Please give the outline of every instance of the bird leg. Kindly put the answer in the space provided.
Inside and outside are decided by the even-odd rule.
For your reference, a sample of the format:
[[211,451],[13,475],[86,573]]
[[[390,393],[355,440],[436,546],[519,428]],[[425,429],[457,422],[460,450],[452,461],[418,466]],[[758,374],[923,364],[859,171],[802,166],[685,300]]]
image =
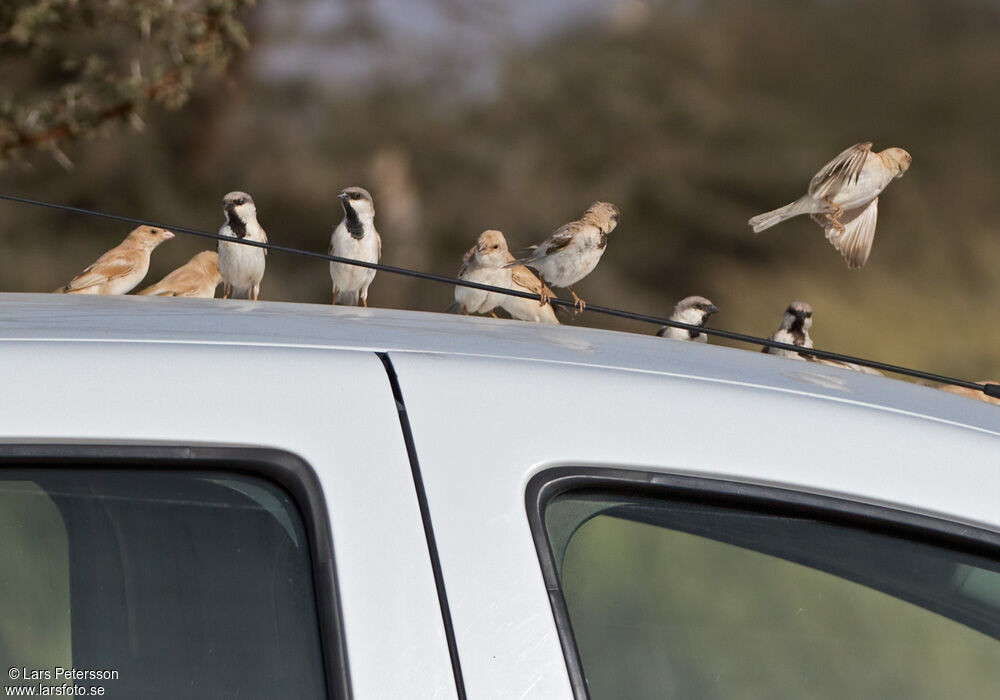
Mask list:
[[845,230],[844,225],[839,221],[844,212],[843,208],[833,203],[827,198],[822,201],[831,208],[821,216],[821,221],[816,222],[823,226],[832,226],[837,230],[838,234],[843,234]]
[[256,301],[258,300],[259,292],[259,285],[254,285],[252,288],[252,298],[255,302]]
[[540,303],[539,301],[540,306],[544,306],[551,301],[552,296],[542,274],[539,271],[538,278],[540,282]]
[[338,294],[338,290],[334,285],[332,292],[332,299],[331,303],[332,305],[336,305],[337,298]]
[[231,298],[232,288],[230,284],[227,281],[223,286],[223,293],[222,298],[226,299]]
[[577,315],[585,309],[586,305],[585,301],[576,294],[572,288],[568,288],[574,300],[576,308],[575,315]]

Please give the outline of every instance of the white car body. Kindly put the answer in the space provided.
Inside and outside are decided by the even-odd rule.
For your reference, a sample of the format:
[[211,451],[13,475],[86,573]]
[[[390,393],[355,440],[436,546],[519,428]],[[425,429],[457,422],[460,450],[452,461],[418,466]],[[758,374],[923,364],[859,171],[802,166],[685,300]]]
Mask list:
[[[355,698],[458,698],[457,665],[465,697],[567,699],[575,697],[525,505],[531,477],[553,467],[604,467],[770,486],[930,516],[1000,535],[1000,412],[996,407],[913,384],[740,350],[617,332],[415,312],[221,300],[0,295],[0,441],[14,445],[201,445],[268,448],[296,454],[315,471],[327,506],[351,692]],[[394,372],[414,444],[410,455],[384,359]]]

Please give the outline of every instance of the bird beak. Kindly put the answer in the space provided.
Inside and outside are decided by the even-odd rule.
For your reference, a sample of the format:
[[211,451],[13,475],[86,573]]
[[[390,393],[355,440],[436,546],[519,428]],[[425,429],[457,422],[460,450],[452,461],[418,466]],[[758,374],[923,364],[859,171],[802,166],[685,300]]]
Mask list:
[[716,305],[712,304],[710,304],[707,308],[707,315],[711,315],[717,313],[720,309]]
[[349,195],[347,192],[343,191],[337,195],[337,198],[341,200],[341,201],[345,201],[349,199]]
[[175,234],[169,231],[164,231],[163,230],[162,235],[163,240],[167,240],[171,239],[175,237]]

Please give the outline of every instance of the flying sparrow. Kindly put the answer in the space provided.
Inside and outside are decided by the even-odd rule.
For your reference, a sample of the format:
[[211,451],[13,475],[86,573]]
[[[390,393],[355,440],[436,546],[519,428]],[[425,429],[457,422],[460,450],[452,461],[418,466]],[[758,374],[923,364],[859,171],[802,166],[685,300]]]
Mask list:
[[[504,295],[500,305],[512,318],[525,321],[555,324],[560,324],[552,304],[547,302],[539,303],[534,300],[508,295]],[[551,289],[545,286],[536,274],[523,265],[515,264],[508,268],[511,274],[509,288],[550,298],[555,296]],[[507,263],[516,263],[514,257],[507,253]]]
[[191,258],[187,263],[171,272],[156,284],[149,286],[138,292],[139,295],[160,296],[213,298],[221,280],[221,276],[218,266],[218,253],[209,250],[200,252]]
[[[371,193],[360,187],[349,187],[338,194],[345,216],[333,231],[330,244],[329,253],[335,256],[377,264],[381,257],[381,239],[374,225],[374,207]],[[367,306],[368,289],[377,272],[373,269],[344,263],[330,262],[330,271],[333,289],[332,304]]]
[[823,227],[827,238],[844,257],[849,268],[854,269],[862,267],[868,259],[872,246],[876,226],[878,197],[893,179],[901,177],[911,165],[912,158],[908,152],[900,148],[890,148],[878,153],[872,152],[872,142],[863,142],[848,148],[827,164],[812,178],[806,195],[783,207],[751,218],[748,222],[755,232],[759,232],[797,215],[808,214]]
[[[220,241],[218,245],[218,266],[223,284],[223,298],[258,300],[260,284],[265,270],[266,249],[227,241]],[[267,235],[258,222],[256,208],[250,195],[239,191],[227,193],[223,200],[226,222],[219,231],[220,235],[241,240],[249,240],[261,243],[268,243]]]
[[161,228],[141,226],[129,233],[122,243],[103,254],[95,262],[74,278],[65,286],[54,291],[59,293],[109,295],[118,295],[125,294],[131,290],[144,278],[148,271],[151,253],[159,244],[174,237],[173,233]]
[[[703,327],[711,316],[720,310],[713,303],[703,296],[689,296],[677,303],[669,320]],[[702,343],[707,343],[707,335],[696,331],[668,326],[664,326],[656,334],[661,337],[683,340],[691,340]]]
[[[561,226],[542,243],[531,247],[526,257],[507,265],[523,264],[536,270],[542,282],[557,287],[568,288],[576,303],[578,313],[585,309],[585,303],[570,287],[586,277],[597,265],[606,249],[608,234],[615,229],[619,220],[619,210],[614,204],[603,202],[594,202],[579,220]],[[553,295],[543,293],[543,303]]]
[[[511,269],[504,267],[510,256],[505,238],[500,231],[487,230],[480,235],[476,244],[463,256],[463,263],[459,273],[459,279],[499,287],[510,287]],[[492,313],[495,308],[501,305],[504,295],[468,287],[455,286],[455,302],[448,310],[464,313],[476,313],[483,314]]]
[[[788,306],[783,315],[781,326],[769,336],[769,340],[812,349],[814,345],[809,333],[812,323],[813,308],[805,302],[794,301]],[[792,351],[780,348],[774,348],[765,346],[761,352],[800,360],[806,360],[804,356]]]

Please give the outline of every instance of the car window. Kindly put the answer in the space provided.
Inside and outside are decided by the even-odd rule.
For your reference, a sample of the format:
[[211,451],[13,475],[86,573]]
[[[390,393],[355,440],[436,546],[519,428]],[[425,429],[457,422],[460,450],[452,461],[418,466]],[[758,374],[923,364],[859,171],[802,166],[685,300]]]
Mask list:
[[1000,578],[996,562],[907,537],[809,518],[707,504],[609,494],[572,492],[555,498],[545,510],[545,524],[572,633],[591,700],[674,698],[789,698],[995,698],[1000,684]]
[[308,539],[298,510],[286,493],[268,480],[228,473],[163,471],[37,469],[0,471],[0,663],[4,685],[88,688],[101,688],[104,698],[312,698],[327,697]]

